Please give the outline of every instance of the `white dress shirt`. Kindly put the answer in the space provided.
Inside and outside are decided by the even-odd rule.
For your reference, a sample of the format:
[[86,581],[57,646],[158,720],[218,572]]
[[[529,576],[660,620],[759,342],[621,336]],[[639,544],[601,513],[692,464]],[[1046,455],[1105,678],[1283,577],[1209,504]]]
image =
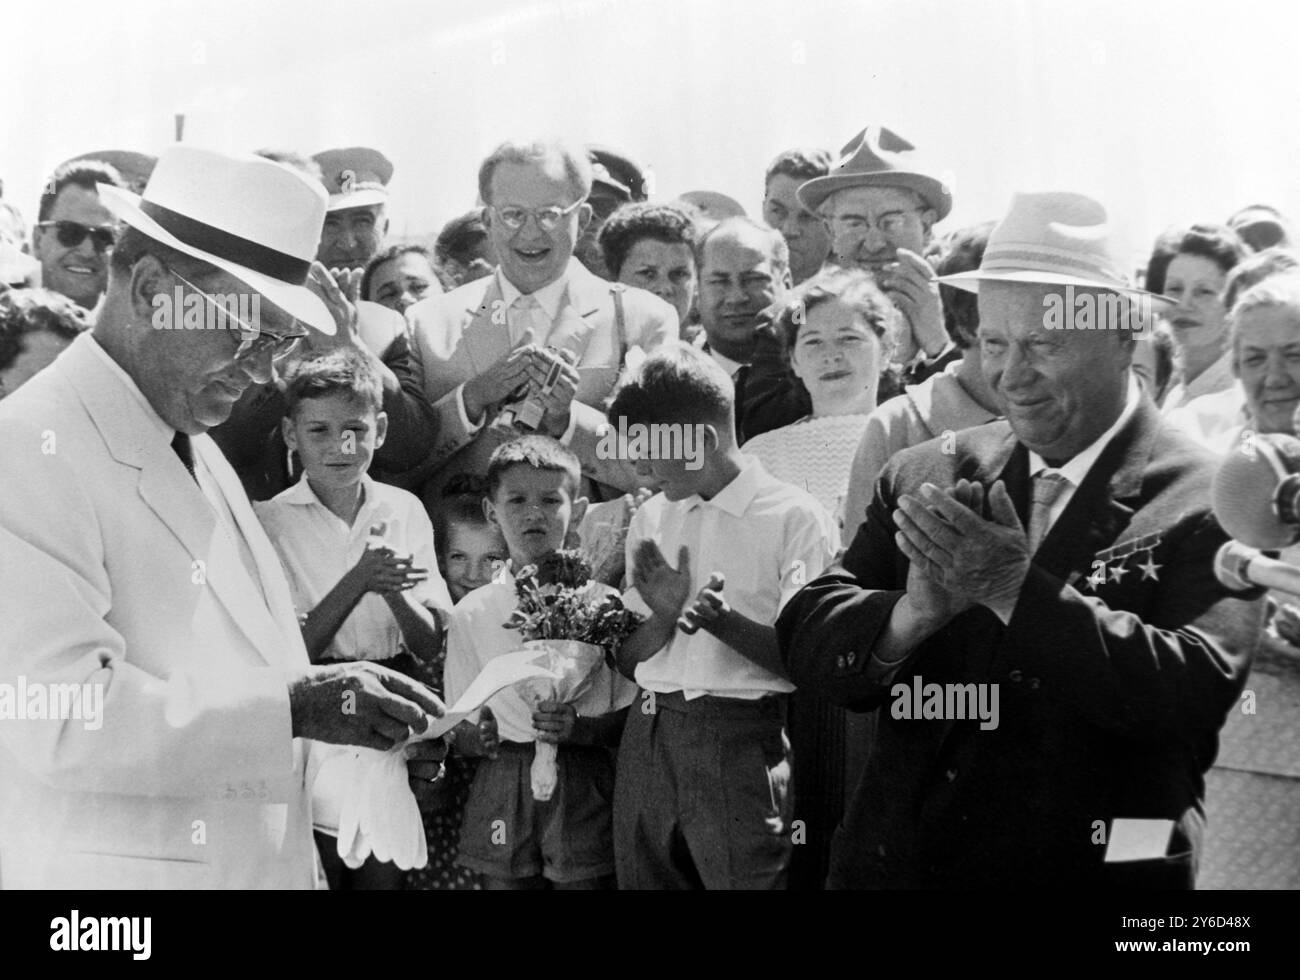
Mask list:
[[[269,500],[253,505],[280,557],[290,583],[295,610],[300,616],[313,610],[359,560],[369,544],[371,528],[381,526],[380,536],[394,552],[413,554],[415,566],[428,569],[429,578],[409,590],[412,599],[426,607],[436,606],[448,613],[453,605],[437,566],[432,525],[419,500],[409,492],[362,477],[363,503],[350,527],[320,501],[304,474],[298,483]],[[386,601],[377,593],[366,593],[338,630],[324,655],[329,658],[348,660],[385,660],[397,656],[403,647],[402,631]]]
[[[781,609],[794,593],[822,572],[839,550],[840,538],[836,523],[810,493],[771,477],[756,459],[749,458],[736,478],[708,501],[697,495],[671,502],[662,494],[655,495],[635,512],[626,541],[627,568],[633,567],[633,557],[642,539],[655,541],[668,562],[676,566],[681,545],[689,549],[691,599],[706,585],[713,571],[725,576],[723,595],[732,608],[760,625],[773,626]],[[747,699],[794,691],[793,684],[749,660],[702,628],[691,636],[677,630],[665,648],[637,666],[634,677],[642,688],[660,693],[682,692],[688,700],[707,695]],[[634,588],[626,594],[627,607],[648,615],[650,609]]]

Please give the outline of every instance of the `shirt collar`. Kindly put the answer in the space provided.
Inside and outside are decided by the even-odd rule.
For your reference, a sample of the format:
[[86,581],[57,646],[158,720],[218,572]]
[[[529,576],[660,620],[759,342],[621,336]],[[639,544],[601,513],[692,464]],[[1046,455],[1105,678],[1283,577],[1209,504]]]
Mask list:
[[[1132,417],[1136,411],[1141,400],[1141,392],[1137,381],[1130,371],[1127,396],[1125,406],[1117,420],[1094,442],[1056,470],[1075,487],[1080,486],[1089,471],[1109,443]],[[1029,450],[1029,466],[1031,478],[1036,477],[1044,470],[1051,469],[1043,458],[1036,452]]]
[[740,362],[734,360],[709,347],[708,352],[713,359],[727,372],[728,376],[734,379],[736,374],[744,365]]
[[[283,493],[280,499],[286,503],[298,505],[313,505],[325,507],[313,490],[304,471],[296,484]],[[363,500],[361,509],[357,515],[359,519],[376,505],[375,483],[367,474],[362,474],[361,483],[363,494]]]
[[706,500],[696,493],[679,502],[683,510],[688,512],[700,506],[711,506],[736,517],[741,517],[758,493],[765,472],[760,463],[754,457],[746,457],[746,461],[735,478],[710,499]]
[[169,444],[175,436],[177,431],[164,421],[141,391],[134,380],[108,353],[98,342],[92,334],[88,333],[86,337],[87,346],[120,381],[144,411],[146,417],[165,439]]
[[[553,282],[533,292],[533,296],[547,316],[553,321],[557,316],[562,296],[567,288],[570,271],[567,266],[565,272]],[[502,298],[508,308],[512,307],[516,300],[523,294],[508,278],[499,266],[497,276]],[[570,263],[577,262],[572,257]]]

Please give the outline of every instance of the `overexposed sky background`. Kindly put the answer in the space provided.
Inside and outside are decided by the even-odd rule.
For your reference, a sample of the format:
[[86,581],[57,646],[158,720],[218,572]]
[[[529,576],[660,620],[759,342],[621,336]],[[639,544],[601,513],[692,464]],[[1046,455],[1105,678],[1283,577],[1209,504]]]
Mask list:
[[654,171],[656,198],[696,189],[723,190],[757,214],[765,165],[778,151],[798,144],[837,148],[867,123],[884,123],[916,144],[955,185],[955,208],[941,230],[1001,215],[1015,189],[1070,189],[1094,193],[1110,206],[1132,265],[1141,262],[1153,236],[1168,224],[1223,219],[1238,207],[1262,200],[1300,217],[1300,125],[1294,121],[1300,6],[1253,0],[717,0],[115,0],[8,5],[1,67],[0,170],[6,197],[34,221],[41,184],[58,162],[86,151],[111,147],[157,152],[174,139],[174,114],[186,113],[185,142],[233,151],[272,146],[311,152],[332,146],[369,143],[395,162],[390,213],[395,234],[428,233],[475,203],[478,160],[503,138],[556,134],[620,147]]

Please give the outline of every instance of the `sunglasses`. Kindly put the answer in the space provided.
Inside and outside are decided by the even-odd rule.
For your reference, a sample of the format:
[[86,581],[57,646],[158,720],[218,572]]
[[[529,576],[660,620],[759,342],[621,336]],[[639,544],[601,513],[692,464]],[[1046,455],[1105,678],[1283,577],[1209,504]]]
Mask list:
[[102,252],[109,250],[115,245],[118,232],[115,225],[90,226],[77,222],[61,220],[37,222],[37,228],[54,228],[57,240],[64,248],[77,248],[89,234],[97,251]]
[[280,361],[289,355],[306,335],[305,331],[291,334],[279,335],[246,323],[230,309],[230,304],[220,302],[210,294],[198,287],[173,269],[167,269],[172,275],[204,298],[228,318],[238,324],[240,341],[234,355],[234,360],[253,359],[262,356],[269,351],[273,360]]

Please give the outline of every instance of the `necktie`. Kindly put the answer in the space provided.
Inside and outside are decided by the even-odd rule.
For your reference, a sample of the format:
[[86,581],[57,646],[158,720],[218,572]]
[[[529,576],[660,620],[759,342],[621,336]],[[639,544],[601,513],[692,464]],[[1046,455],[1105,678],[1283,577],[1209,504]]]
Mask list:
[[510,318],[510,337],[513,348],[528,343],[544,343],[548,332],[548,327],[542,323],[544,316],[540,304],[532,294],[526,294],[517,298],[511,308],[512,314]]
[[172,448],[185,467],[191,477],[197,480],[190,437],[185,433],[177,431],[171,443]]
[[1071,486],[1071,482],[1060,473],[1044,470],[1033,481],[1033,499],[1029,527],[1029,546],[1031,554],[1035,553],[1050,529],[1051,523],[1051,510],[1063,492]]

